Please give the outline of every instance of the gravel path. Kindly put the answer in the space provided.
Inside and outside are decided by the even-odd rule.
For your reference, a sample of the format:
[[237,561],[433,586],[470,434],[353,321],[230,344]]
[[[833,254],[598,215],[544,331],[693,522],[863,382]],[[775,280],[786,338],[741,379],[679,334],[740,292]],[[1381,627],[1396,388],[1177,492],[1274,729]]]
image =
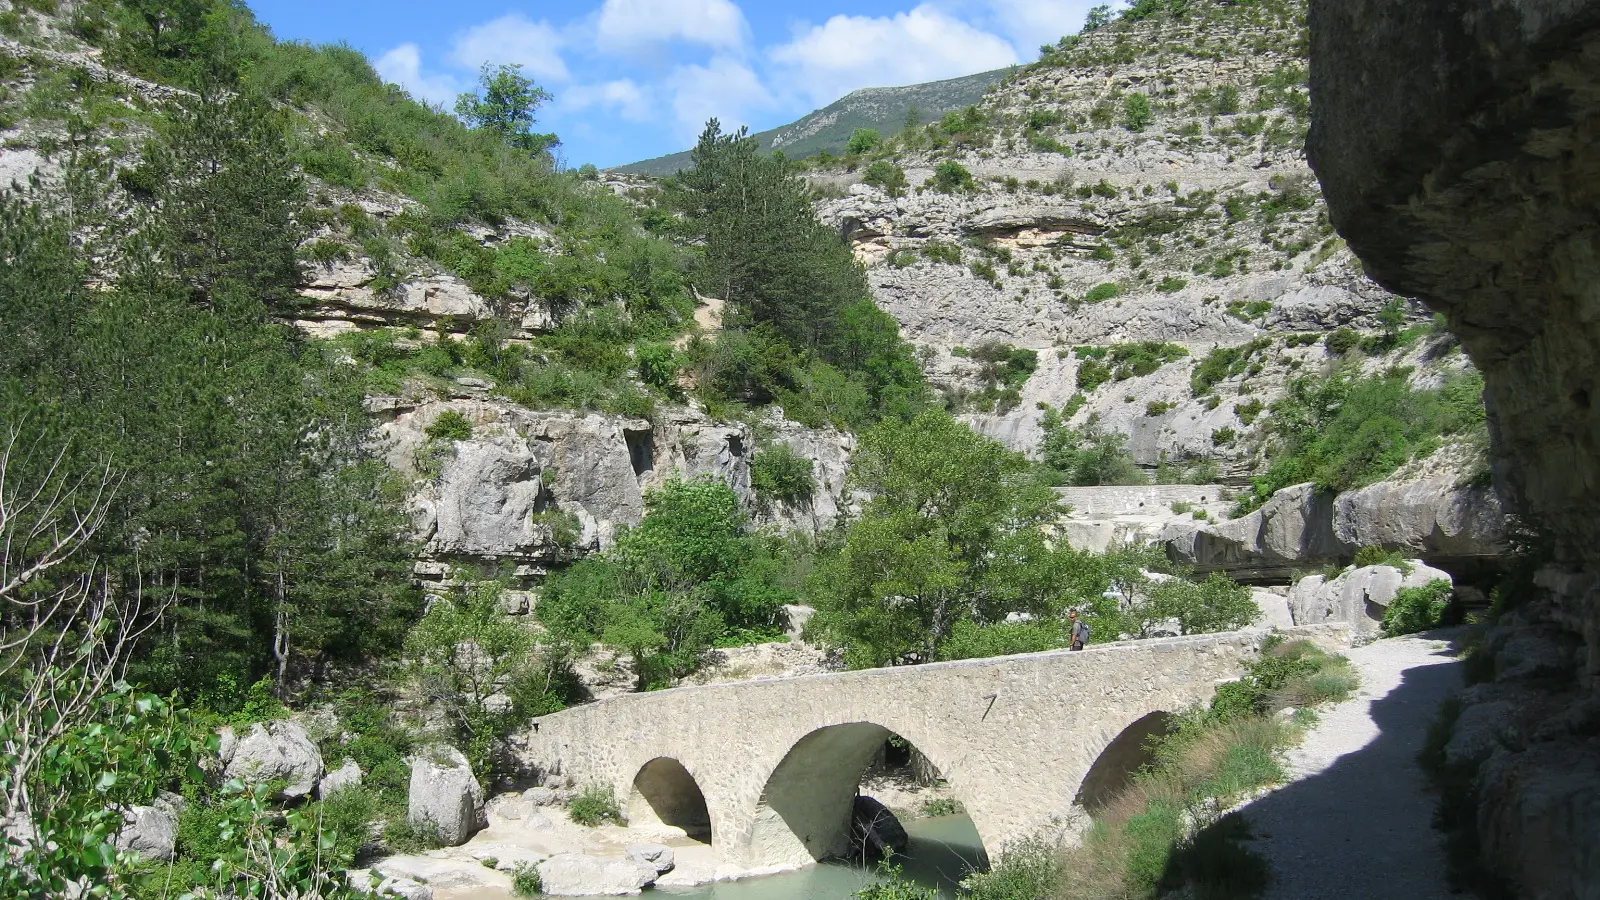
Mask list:
[[1353,699],[1322,711],[1319,724],[1289,756],[1290,783],[1244,808],[1256,839],[1252,846],[1270,861],[1273,877],[1265,900],[1429,900],[1449,898],[1441,840],[1431,824],[1435,801],[1415,760],[1440,703],[1460,687],[1460,668],[1444,641],[1413,636],[1384,640],[1345,652],[1360,672],[1362,687]]

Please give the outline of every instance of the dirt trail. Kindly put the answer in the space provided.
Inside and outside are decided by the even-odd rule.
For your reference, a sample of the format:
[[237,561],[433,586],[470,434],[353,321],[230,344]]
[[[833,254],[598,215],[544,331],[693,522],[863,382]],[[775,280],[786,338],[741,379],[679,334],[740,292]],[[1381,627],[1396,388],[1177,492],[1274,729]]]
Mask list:
[[1270,861],[1273,876],[1265,900],[1444,900],[1453,896],[1446,885],[1442,841],[1431,825],[1435,801],[1415,760],[1440,702],[1460,688],[1461,669],[1444,640],[1413,636],[1380,641],[1348,652],[1363,681],[1356,697],[1326,710],[1303,744],[1288,755],[1292,782],[1244,808],[1256,838],[1252,846]]

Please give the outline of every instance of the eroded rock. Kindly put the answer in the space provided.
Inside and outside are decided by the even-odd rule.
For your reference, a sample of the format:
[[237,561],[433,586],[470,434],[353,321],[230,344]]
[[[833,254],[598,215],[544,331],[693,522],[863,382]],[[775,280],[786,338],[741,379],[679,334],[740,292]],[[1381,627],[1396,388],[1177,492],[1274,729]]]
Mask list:
[[463,754],[452,747],[434,747],[413,758],[408,798],[408,819],[414,825],[435,830],[444,846],[459,846],[488,824],[483,791]]
[[657,880],[658,873],[654,865],[646,864],[631,858],[604,858],[575,853],[565,853],[553,856],[538,864],[544,892],[554,896],[613,896],[637,894]]
[[1409,572],[1388,565],[1370,566],[1348,570],[1331,579],[1320,575],[1308,576],[1291,587],[1288,600],[1295,625],[1309,625],[1332,621],[1349,623],[1368,630],[1375,629],[1382,621],[1385,612],[1400,589],[1425,586],[1435,580],[1452,581],[1450,574],[1413,560]]
[[282,781],[281,797],[292,799],[308,796],[315,790],[323,773],[323,759],[317,746],[309,737],[301,724],[293,721],[276,721],[253,724],[243,737],[238,737],[232,727],[221,728],[219,753],[223,779],[236,778],[255,784]]

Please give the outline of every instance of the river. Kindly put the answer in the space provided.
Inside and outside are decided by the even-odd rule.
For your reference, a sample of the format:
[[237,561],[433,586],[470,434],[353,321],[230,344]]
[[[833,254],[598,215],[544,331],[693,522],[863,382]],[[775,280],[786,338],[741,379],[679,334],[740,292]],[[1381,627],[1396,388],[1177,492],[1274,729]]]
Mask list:
[[[877,879],[873,870],[863,865],[843,862],[825,862],[789,873],[683,888],[659,888],[647,893],[679,900],[847,900],[860,888]],[[906,853],[894,861],[902,867],[905,875],[923,885],[938,888],[943,897],[954,898],[959,881],[970,872],[988,865],[977,831],[965,814],[947,816],[902,821],[911,841]]]

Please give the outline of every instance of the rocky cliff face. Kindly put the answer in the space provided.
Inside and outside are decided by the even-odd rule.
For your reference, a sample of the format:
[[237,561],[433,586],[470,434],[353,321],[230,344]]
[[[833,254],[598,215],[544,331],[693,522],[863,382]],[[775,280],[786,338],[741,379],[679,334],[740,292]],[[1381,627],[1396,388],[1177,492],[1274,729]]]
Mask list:
[[[831,526],[846,504],[845,474],[854,439],[848,434],[807,429],[774,416],[767,424],[767,444],[782,443],[811,462],[818,489],[809,504],[793,505],[765,502],[751,488],[750,465],[758,439],[749,424],[719,422],[692,410],[669,410],[651,420],[565,410],[533,410],[488,398],[437,400],[412,404],[380,397],[370,404],[389,418],[382,428],[388,462],[417,485],[411,500],[418,537],[426,543],[417,574],[427,578],[449,578],[453,566],[488,562],[510,564],[524,578],[542,575],[546,568],[610,546],[619,527],[637,524],[644,515],[646,491],[672,478],[712,477],[729,485],[741,496],[757,524],[814,531]],[[429,437],[426,429],[448,411],[459,414],[473,425],[470,439],[444,440]]]
[[1600,3],[1541,0],[1440,2],[1312,0],[1312,84],[1317,116],[1308,151],[1327,189],[1333,220],[1380,281],[1442,310],[1483,374],[1494,419],[1498,468],[1516,509],[1548,532],[1557,564],[1504,600],[1515,607],[1484,640],[1494,678],[1467,691],[1451,740],[1456,763],[1475,771],[1476,830],[1485,866],[1524,898],[1594,897],[1600,884],[1600,708],[1594,694],[1600,664],[1600,523],[1592,513],[1600,480],[1600,410],[1593,401],[1600,375],[1593,290],[1600,241],[1600,157],[1595,141],[1600,73]]
[[[898,159],[910,185],[903,197],[864,183],[867,169],[816,176],[846,195],[819,204],[819,212],[853,241],[880,303],[923,350],[933,380],[956,395],[975,393],[981,381],[969,351],[992,341],[1038,352],[1038,369],[1012,401],[966,403],[970,423],[1019,450],[1035,450],[1045,403],[1059,409],[1081,394],[1072,425],[1095,417],[1106,428],[1130,436],[1129,447],[1140,465],[1214,458],[1225,474],[1243,478],[1259,467],[1251,441],[1255,403],[1270,405],[1290,376],[1332,364],[1321,338],[1342,326],[1371,331],[1393,295],[1366,277],[1333,230],[1298,141],[1306,119],[1302,5],[1243,8],[1216,5],[1192,20],[1155,19],[1092,34],[997,88],[977,107],[984,125],[939,149],[906,149]],[[1078,375],[1085,357],[1075,349],[1148,341],[1176,344],[1184,354],[1157,367],[1086,386]],[[1198,363],[1218,348],[1244,348],[1245,359],[1202,397],[1192,381]],[[971,189],[942,189],[934,173],[954,161],[972,174]],[[1450,366],[1437,348],[1381,363]],[[1148,118],[1133,119],[1134,98],[1147,105]]]

